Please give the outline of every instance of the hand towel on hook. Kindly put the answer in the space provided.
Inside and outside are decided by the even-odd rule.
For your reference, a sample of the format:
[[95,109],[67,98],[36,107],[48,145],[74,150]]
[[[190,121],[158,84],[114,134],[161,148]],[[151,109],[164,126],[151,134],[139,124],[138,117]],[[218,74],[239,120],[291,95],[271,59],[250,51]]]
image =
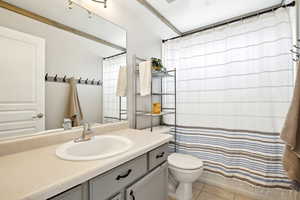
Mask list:
[[76,81],[73,77],[69,80],[70,88],[69,94],[69,98],[66,115],[65,117],[71,119],[73,127],[74,126],[79,126],[81,121],[83,120],[83,114],[81,108],[77,90]]

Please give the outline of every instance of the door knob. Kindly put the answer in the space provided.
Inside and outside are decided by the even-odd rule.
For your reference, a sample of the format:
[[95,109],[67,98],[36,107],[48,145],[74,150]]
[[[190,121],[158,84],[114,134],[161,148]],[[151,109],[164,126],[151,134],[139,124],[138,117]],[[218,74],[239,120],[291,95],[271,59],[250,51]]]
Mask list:
[[38,115],[31,117],[34,119],[38,119],[43,118],[44,114],[42,113],[41,113],[37,114]]

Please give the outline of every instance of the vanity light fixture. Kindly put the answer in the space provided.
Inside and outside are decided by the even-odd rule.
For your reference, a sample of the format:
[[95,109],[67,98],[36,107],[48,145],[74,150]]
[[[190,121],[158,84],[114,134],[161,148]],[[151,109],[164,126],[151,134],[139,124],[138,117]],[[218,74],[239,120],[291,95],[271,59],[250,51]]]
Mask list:
[[91,0],[94,2],[100,3],[104,4],[104,8],[107,8],[107,0]]
[[71,10],[73,7],[73,2],[70,0],[68,0],[68,8]]
[[87,10],[88,14],[88,18],[91,19],[92,17],[92,12],[88,11]]

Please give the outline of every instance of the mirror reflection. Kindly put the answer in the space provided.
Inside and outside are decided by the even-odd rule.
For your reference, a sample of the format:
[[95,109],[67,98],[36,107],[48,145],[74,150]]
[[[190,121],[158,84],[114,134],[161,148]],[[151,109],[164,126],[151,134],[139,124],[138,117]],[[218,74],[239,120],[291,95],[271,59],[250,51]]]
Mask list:
[[[79,126],[86,122],[93,124],[102,124],[127,120],[127,78],[126,55],[126,31],[70,1],[51,0],[43,1],[28,0],[26,1],[10,0],[6,2],[12,9],[1,8],[0,17],[0,88],[1,92],[0,99],[0,138],[6,138],[23,136],[54,129],[68,129]],[[48,7],[54,7],[57,9],[43,9]]]

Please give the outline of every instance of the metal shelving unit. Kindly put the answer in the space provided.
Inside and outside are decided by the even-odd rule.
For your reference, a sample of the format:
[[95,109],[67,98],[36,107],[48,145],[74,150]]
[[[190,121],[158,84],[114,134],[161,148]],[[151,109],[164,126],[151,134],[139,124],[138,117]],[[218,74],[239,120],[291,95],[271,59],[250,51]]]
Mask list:
[[[176,69],[171,70],[164,72],[158,72],[152,71],[151,87],[150,102],[149,102],[151,107],[150,110],[150,112],[148,111],[137,110],[137,104],[138,98],[136,97],[140,96],[140,94],[137,90],[137,81],[139,74],[139,72],[138,67],[140,62],[143,62],[147,60],[145,59],[141,59],[134,55],[133,58],[133,63],[135,67],[135,88],[134,86],[135,94],[135,127],[137,130],[137,119],[140,115],[141,116],[149,117],[150,123],[150,127],[151,133],[153,130],[153,118],[161,117],[160,118],[160,124],[158,125],[167,125],[163,123],[162,117],[166,115],[174,115],[174,148],[176,152],[177,136],[176,137],[177,122],[177,118],[176,120],[177,112],[176,105],[177,105],[176,101],[177,97],[176,91]],[[163,79],[165,79],[166,78],[173,78],[174,82],[174,93],[164,93],[163,88]],[[153,99],[154,96],[158,96],[160,98],[161,108],[161,113],[159,114],[153,114],[151,111],[152,111]],[[164,104],[163,99],[164,96],[174,96],[174,107],[163,107]],[[154,92],[153,89],[153,80],[155,79],[159,79],[160,81],[160,91],[158,92]]]

